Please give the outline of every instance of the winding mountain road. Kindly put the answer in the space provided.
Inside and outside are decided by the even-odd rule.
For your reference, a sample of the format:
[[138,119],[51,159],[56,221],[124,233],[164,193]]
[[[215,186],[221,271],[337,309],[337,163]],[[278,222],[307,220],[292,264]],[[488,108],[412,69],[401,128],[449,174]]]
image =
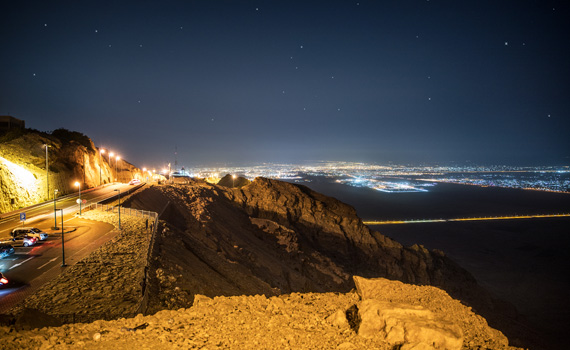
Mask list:
[[[10,237],[10,233],[14,228],[23,226],[30,227],[37,227],[50,235],[46,240],[37,242],[34,246],[26,247],[14,245],[15,254],[0,260],[0,271],[11,281],[8,285],[0,287],[0,313],[4,313],[17,304],[44,284],[58,275],[70,266],[87,256],[118,233],[111,224],[82,219],[79,214],[78,192],[56,199],[58,229],[54,231],[54,201],[47,202],[2,215],[0,222],[0,239],[4,240]],[[84,206],[117,196],[117,188],[124,192],[134,187],[124,184],[114,184],[87,190],[81,192],[81,199],[86,201]],[[26,222],[20,222],[20,213],[26,213]],[[63,210],[63,240],[61,231],[62,221],[60,208]],[[63,255],[62,242],[65,252]]]

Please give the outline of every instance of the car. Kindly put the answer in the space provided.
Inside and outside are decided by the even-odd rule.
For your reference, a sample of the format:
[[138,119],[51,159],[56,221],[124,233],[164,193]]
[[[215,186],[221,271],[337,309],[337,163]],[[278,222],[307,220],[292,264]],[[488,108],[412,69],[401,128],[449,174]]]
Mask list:
[[0,271],[0,286],[8,284],[8,282],[9,282],[7,278],[5,278],[5,277]]
[[36,237],[32,237],[22,234],[24,235],[18,235],[18,236],[0,240],[2,244],[3,243],[10,242],[10,244],[17,243],[21,243],[25,247],[27,247],[33,245],[37,242],[37,238]]
[[127,184],[132,185],[137,185],[141,183],[142,182],[138,179],[133,179]]
[[22,228],[17,228],[12,231],[11,235],[14,237],[21,235],[26,235],[30,237],[34,237],[38,239],[39,240],[44,240],[48,238],[48,234],[37,228],[33,227],[26,227]]
[[15,251],[13,246],[7,243],[4,243],[0,244],[0,258],[4,258],[14,254]]

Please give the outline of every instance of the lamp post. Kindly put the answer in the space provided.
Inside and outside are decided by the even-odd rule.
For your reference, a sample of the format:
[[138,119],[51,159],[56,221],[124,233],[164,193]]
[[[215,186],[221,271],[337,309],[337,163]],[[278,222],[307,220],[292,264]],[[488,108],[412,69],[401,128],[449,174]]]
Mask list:
[[54,204],[54,228],[52,229],[56,230],[58,229],[57,224],[56,200],[56,194],[58,193],[58,189],[54,189],[54,200],[53,198]]
[[105,153],[105,149],[100,149],[99,154],[99,161],[100,177],[100,187],[102,184],[102,162],[101,157],[102,153]]
[[116,177],[117,182],[119,179],[118,171],[117,168],[117,164],[120,159],[121,159],[120,156],[117,156],[116,159],[115,169]]
[[120,189],[116,189],[113,191],[118,191],[118,196],[119,202],[118,206],[119,216],[119,230],[121,230],[121,213],[120,200],[120,196],[121,192]]
[[46,163],[46,186],[47,198],[49,201],[49,176],[48,157],[48,148],[51,147],[50,145],[46,144],[42,145],[45,147],[46,155],[46,159],[45,157]]
[[64,234],[63,215],[63,209],[55,209],[61,211],[61,228],[62,246],[62,265],[60,266],[64,267],[66,266],[65,261],[64,241]]
[[115,156],[114,155],[113,151],[112,153],[111,151],[109,154],[109,165],[111,169],[111,175],[113,182],[115,181],[113,180],[114,178],[112,170],[113,169],[111,163],[111,157]]
[[81,185],[80,183],[76,181],[75,184],[76,187],[78,187],[79,199],[78,198],[79,206],[79,214],[81,217],[81,206],[82,208],[81,203],[82,205],[81,200],[81,194],[80,185]]

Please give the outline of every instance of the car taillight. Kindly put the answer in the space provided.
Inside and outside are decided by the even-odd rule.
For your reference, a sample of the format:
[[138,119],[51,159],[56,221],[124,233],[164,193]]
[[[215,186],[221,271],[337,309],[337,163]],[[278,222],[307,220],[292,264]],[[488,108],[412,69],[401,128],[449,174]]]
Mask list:
[[9,283],[7,282],[9,281],[5,278],[0,278],[0,283],[5,284]]

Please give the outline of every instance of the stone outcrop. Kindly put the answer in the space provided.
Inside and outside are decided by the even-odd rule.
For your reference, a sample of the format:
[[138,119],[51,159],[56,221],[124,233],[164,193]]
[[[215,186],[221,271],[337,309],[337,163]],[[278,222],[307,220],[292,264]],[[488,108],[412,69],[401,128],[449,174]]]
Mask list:
[[251,181],[244,177],[240,176],[236,176],[234,179],[232,174],[226,174],[223,178],[222,177],[218,183],[217,183],[219,186],[230,187],[230,188],[235,187],[239,188],[247,185],[251,183]]
[[[58,197],[77,190],[73,184],[78,180],[84,189],[116,181],[126,182],[135,177],[142,178],[140,170],[124,160],[120,160],[117,164],[117,172],[115,172],[115,162],[104,156],[100,157],[97,149],[91,140],[84,135],[62,129],[58,129],[51,134],[44,133],[32,130],[26,130],[17,135],[5,135],[0,138],[0,213],[4,213],[41,202],[53,197],[54,189],[58,189]],[[49,188],[47,188],[46,173],[46,157],[45,148],[48,144]]]

